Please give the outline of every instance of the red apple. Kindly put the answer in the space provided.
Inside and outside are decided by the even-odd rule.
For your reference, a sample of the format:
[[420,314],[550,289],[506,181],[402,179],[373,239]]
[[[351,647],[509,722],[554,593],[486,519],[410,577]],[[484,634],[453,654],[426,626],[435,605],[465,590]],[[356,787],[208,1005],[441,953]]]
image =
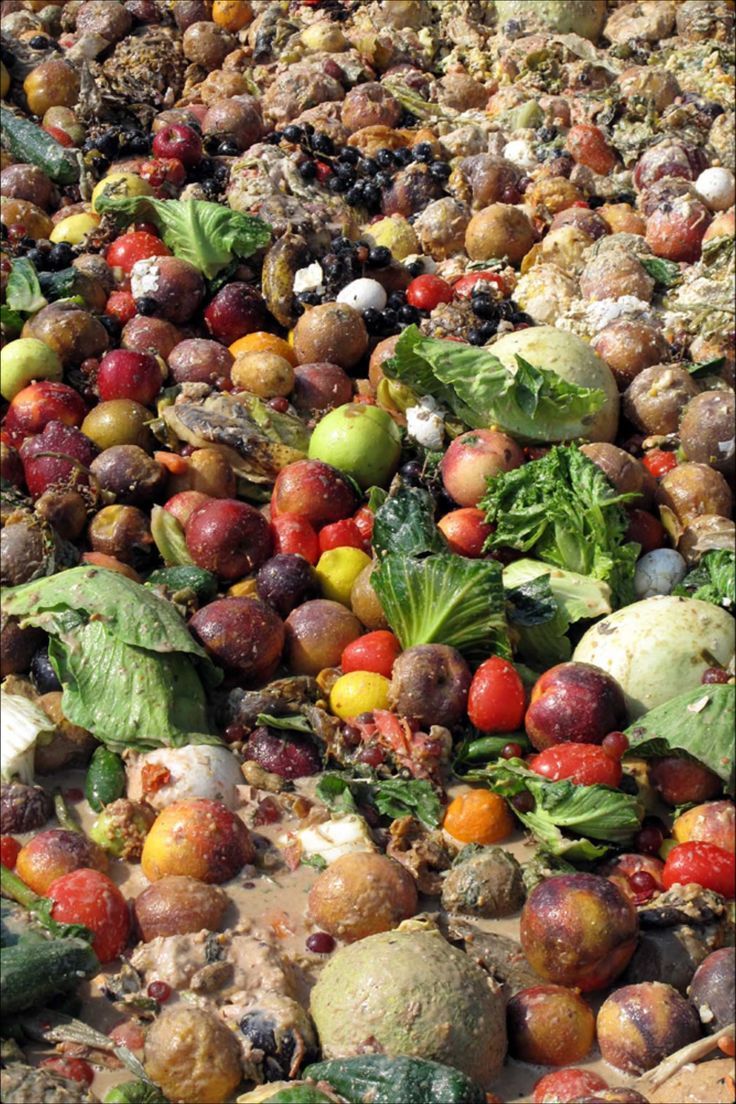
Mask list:
[[269,558],[272,548],[271,532],[267,521],[256,508],[235,499],[214,499],[193,512],[187,523],[185,534],[188,549],[197,565],[218,575],[224,580],[236,580],[257,569]]
[[275,482],[271,503],[272,518],[284,513],[300,515],[316,526],[341,520],[352,515],[359,506],[354,491],[339,470],[320,460],[299,460],[281,470]]
[[12,400],[5,419],[4,428],[13,444],[20,443],[25,437],[40,433],[50,421],[58,421],[71,426],[80,426],[86,414],[86,406],[79,393],[67,385],[50,381],[41,381],[31,384],[21,390]]
[[173,515],[182,527],[185,527],[193,512],[210,501],[211,497],[199,491],[190,490],[176,493],[166,501],[163,508]]
[[88,485],[88,475],[84,469],[88,468],[97,452],[92,442],[77,428],[58,421],[50,421],[42,433],[24,440],[19,451],[23,467],[26,484],[31,495],[36,499],[53,484],[64,484],[71,487]]
[[479,558],[483,553],[483,547],[486,540],[492,531],[492,527],[486,523],[483,511],[474,507],[467,507],[452,511],[442,517],[438,523],[438,527],[447,541],[452,552],[471,558]]
[[271,319],[265,303],[257,291],[249,284],[237,281],[228,284],[217,293],[204,311],[204,317],[207,328],[215,339],[226,345],[230,345],[239,338],[251,333],[268,329]]
[[151,405],[162,388],[162,372],[157,360],[151,354],[119,349],[106,354],[100,363],[97,374],[97,389],[101,400],[130,399],[146,406]]
[[568,661],[551,668],[540,677],[532,690],[531,701],[525,717],[525,727],[533,746],[540,751],[557,744],[567,742],[599,744],[608,733],[626,727],[626,710],[623,695],[618,683],[606,672],[590,664]]
[[475,508],[485,492],[488,478],[521,466],[524,461],[523,451],[512,438],[498,431],[482,429],[468,431],[456,438],[449,446],[440,466],[444,487],[451,498],[461,506]]
[[202,158],[203,150],[201,138],[192,127],[182,124],[173,124],[157,132],[153,138],[152,151],[156,158],[176,158],[188,168],[197,164]]

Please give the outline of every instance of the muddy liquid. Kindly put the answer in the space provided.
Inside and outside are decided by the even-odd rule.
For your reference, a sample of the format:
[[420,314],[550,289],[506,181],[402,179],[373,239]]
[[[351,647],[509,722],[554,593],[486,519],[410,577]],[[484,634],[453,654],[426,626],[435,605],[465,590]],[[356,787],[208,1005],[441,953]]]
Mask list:
[[[300,999],[305,1003],[320,966],[329,957],[310,954],[305,948],[305,940],[312,929],[305,917],[307,895],[318,871],[304,865],[291,872],[285,867],[251,876],[248,870],[223,886],[231,900],[222,925],[223,930],[243,920],[251,921],[255,929],[265,932],[273,929],[273,920],[278,917],[279,946],[306,965],[298,973],[302,980]],[[117,961],[106,965],[98,976],[85,985],[82,991],[83,1005],[79,1018],[104,1034],[125,1019],[102,994],[103,978],[120,970]],[[530,1101],[535,1082],[554,1067],[536,1066],[508,1059],[501,1073],[489,1088],[505,1102]],[[139,865],[111,859],[108,872],[129,902],[148,885]],[[594,1049],[587,1060],[575,1066],[596,1071],[613,1087],[632,1083],[633,1079],[611,1069]],[[112,1086],[131,1079],[131,1073],[122,1069],[97,1071],[91,1090],[101,1101]],[[473,920],[480,928],[519,940],[519,914],[500,920]],[[48,787],[59,786],[65,791],[84,788],[84,771],[69,771],[55,777]],[[535,849],[518,833],[502,844],[521,862],[527,861]],[[89,829],[95,817],[86,800],[67,801],[74,816],[85,830]],[[298,822],[285,821],[257,829],[264,847]],[[426,898],[419,907],[435,913],[440,906],[437,898]],[[595,1012],[605,997],[605,993],[586,995]],[[53,1052],[51,1046],[45,1049],[33,1047],[34,1060]],[[307,797],[314,784],[311,779],[297,786]],[[468,787],[460,785],[450,790],[451,795]]]

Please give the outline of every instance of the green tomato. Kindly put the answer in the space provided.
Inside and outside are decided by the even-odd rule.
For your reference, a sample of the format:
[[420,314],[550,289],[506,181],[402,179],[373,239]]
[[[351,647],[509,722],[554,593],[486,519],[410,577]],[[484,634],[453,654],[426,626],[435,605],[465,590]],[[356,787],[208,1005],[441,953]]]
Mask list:
[[399,430],[392,418],[379,407],[363,404],[345,404],[328,413],[317,425],[312,435],[309,448],[309,458],[321,460],[349,474],[364,490],[372,486],[386,486],[398,468],[401,449],[401,440]]
[[9,402],[24,388],[34,380],[49,380],[57,382],[62,381],[63,369],[58,356],[47,344],[35,338],[20,338],[7,344],[3,349],[0,367],[0,390],[2,397]]

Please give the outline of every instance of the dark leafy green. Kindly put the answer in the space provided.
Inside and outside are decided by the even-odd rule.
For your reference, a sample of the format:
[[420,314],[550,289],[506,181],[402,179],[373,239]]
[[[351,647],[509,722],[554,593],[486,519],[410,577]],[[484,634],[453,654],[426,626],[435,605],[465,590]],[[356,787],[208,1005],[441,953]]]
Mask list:
[[92,942],[93,934],[86,926],[79,924],[68,924],[54,920],[51,914],[55,903],[51,899],[38,895],[26,885],[20,878],[3,864],[0,868],[0,889],[3,897],[11,899],[32,913],[38,923],[55,939],[78,938],[88,942]]
[[373,528],[372,541],[376,555],[380,558],[389,553],[408,556],[419,556],[429,553],[442,553],[448,551],[448,546],[434,520],[434,501],[429,493],[421,488],[402,486],[394,496],[388,497],[376,511]]
[[727,791],[733,795],[735,791],[734,756],[734,733],[736,729],[736,687],[732,684],[714,684],[700,687],[677,696],[649,711],[626,730],[632,756],[648,758],[675,755],[689,756],[699,761],[721,778]]
[[634,601],[633,577],[639,546],[625,541],[628,520],[623,506],[635,497],[630,494],[617,494],[599,467],[574,446],[555,446],[543,457],[490,480],[486,494],[480,504],[494,530],[485,543],[487,549],[510,547],[565,570],[609,583],[616,607]]
[[307,734],[313,734],[313,728],[306,716],[300,714],[285,716],[278,716],[262,713],[256,717],[256,724],[279,730],[290,731],[294,731]]
[[438,796],[430,783],[424,780],[396,778],[374,779],[356,777],[352,778],[336,774],[324,774],[316,787],[317,798],[334,811],[345,814],[357,812],[358,804],[370,804],[383,816],[394,819],[410,815],[415,817],[429,828],[437,827],[441,818],[441,806]]
[[656,284],[664,288],[670,288],[679,282],[681,278],[680,268],[677,263],[653,256],[649,257],[639,257],[640,262],[650,277],[655,280]]
[[736,553],[727,549],[713,549],[705,553],[696,567],[691,570],[673,591],[673,595],[703,600],[722,607],[732,613],[736,608]]
[[556,373],[530,364],[518,355],[516,372],[510,371],[490,350],[424,337],[416,326],[410,326],[401,334],[393,357],[383,364],[385,374],[408,385],[419,395],[431,395],[450,409],[467,425],[476,428],[494,425],[523,441],[545,441],[568,440],[584,435],[586,427],[605,402],[603,391],[580,387],[562,380]]
[[546,572],[505,590],[508,620],[513,624],[525,627],[541,625],[552,620],[557,613],[557,603],[550,587],[550,575]]
[[485,781],[493,791],[509,798],[526,792],[534,798],[534,808],[528,812],[515,811],[517,816],[538,840],[543,851],[570,861],[592,861],[603,856],[611,847],[620,847],[628,845],[641,824],[645,809],[639,799],[620,790],[601,785],[579,786],[567,780],[552,782],[531,771],[520,758],[494,762],[475,776]]
[[179,259],[188,261],[201,271],[206,278],[212,279],[235,258],[246,258],[271,241],[271,227],[258,218],[238,212],[220,204],[198,200],[159,200],[148,196],[122,197],[104,195],[96,202],[99,211],[113,215],[125,223],[142,220],[153,222],[158,228],[165,243]]
[[27,314],[34,314],[48,304],[43,295],[33,263],[24,257],[17,257],[12,262],[11,269],[6,289],[6,305],[12,311]]
[[14,335],[20,332],[23,326],[24,320],[22,315],[16,310],[10,309],[6,304],[0,305],[0,325],[4,333],[10,335]]

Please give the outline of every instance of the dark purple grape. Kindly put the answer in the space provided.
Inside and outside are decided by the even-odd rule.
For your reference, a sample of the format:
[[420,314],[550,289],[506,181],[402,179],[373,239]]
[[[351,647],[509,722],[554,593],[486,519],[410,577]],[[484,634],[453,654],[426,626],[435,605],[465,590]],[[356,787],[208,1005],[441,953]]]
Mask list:
[[295,608],[306,601],[319,596],[319,589],[313,568],[304,557],[297,554],[280,553],[274,556],[263,564],[256,575],[256,585],[258,596],[284,618]]
[[266,770],[288,780],[317,774],[322,768],[319,755],[314,745],[307,738],[296,735],[278,735],[264,727],[258,727],[253,732],[244,750],[246,758],[253,760]]

